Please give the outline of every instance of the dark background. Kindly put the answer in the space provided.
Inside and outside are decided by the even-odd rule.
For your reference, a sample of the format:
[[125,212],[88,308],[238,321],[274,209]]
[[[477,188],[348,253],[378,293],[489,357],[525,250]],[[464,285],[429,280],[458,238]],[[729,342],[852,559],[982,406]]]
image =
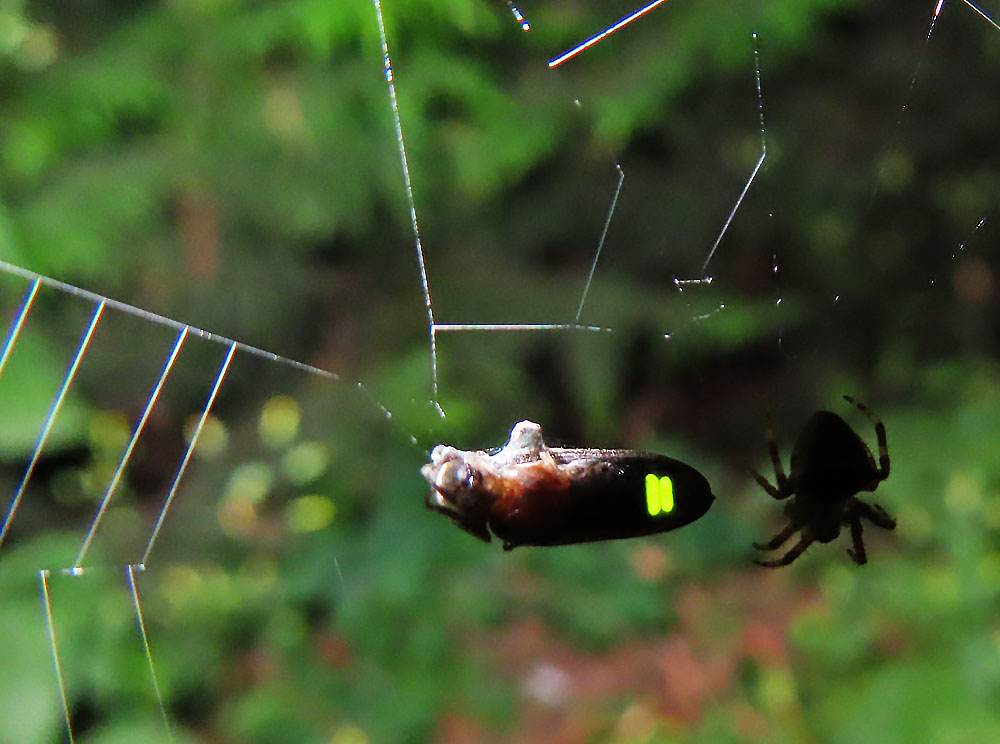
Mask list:
[[[0,6],[0,259],[340,374],[340,383],[238,352],[139,585],[152,656],[175,740],[214,742],[879,742],[982,742],[1000,739],[1000,411],[996,275],[1000,33],[958,0],[949,0],[929,41],[930,2],[674,0],[553,72],[544,62],[634,9],[631,2],[523,2],[534,30],[524,35],[499,1],[387,0],[385,11],[436,320],[453,323],[572,323],[621,163],[627,177],[581,320],[615,332],[439,333],[440,420],[432,408],[427,326],[372,7],[366,0],[106,2],[62,3],[7,1]],[[176,332],[107,310],[0,553],[0,742],[52,742],[66,737],[36,572],[49,568],[54,625],[76,741],[155,741],[166,737],[122,568],[141,556],[226,349],[195,337],[187,341],[78,577],[66,577]],[[675,533],[633,541],[502,554],[425,510],[419,467],[438,441],[473,448],[501,445],[515,420],[539,420],[551,442],[644,448],[690,461],[711,479],[718,502],[702,520]],[[874,498],[900,523],[894,534],[868,529],[869,565],[855,568],[840,541],[814,547],[788,569],[756,568],[749,543],[777,532],[781,508],[752,482],[746,467],[767,469],[764,416],[772,410],[785,463],[799,427],[819,407],[840,412],[873,447],[873,427],[840,397],[861,398],[886,421],[893,474]],[[0,481],[12,495],[93,305],[43,288],[0,381]],[[677,292],[674,279],[695,277],[761,151],[754,49],[759,48],[768,157],[707,270],[714,282]],[[5,320],[12,317],[29,283],[13,275],[0,281]]]

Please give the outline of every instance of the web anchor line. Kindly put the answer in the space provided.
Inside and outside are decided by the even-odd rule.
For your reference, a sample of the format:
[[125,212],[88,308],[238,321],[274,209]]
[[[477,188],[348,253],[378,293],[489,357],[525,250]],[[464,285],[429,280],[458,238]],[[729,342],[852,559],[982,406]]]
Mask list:
[[133,605],[137,628],[140,635],[155,697],[169,740],[173,741],[173,735],[166,707],[157,676],[146,628],[145,620],[135,575],[145,570],[145,566],[141,564],[129,564],[125,570]]
[[[932,12],[920,55],[916,64],[904,97],[892,133],[889,138],[885,149],[891,151],[899,138],[903,120],[909,108],[917,82],[920,76],[930,42],[946,4],[946,0],[937,0]],[[971,0],[959,0],[965,5],[971,9],[996,30],[1000,32],[1000,23],[989,13]],[[869,199],[869,206],[873,203],[879,192],[881,182],[886,166],[884,162],[877,168],[875,180]]]
[[609,230],[625,178],[624,170],[620,164],[616,164],[617,181],[591,265],[580,298],[573,322],[567,323],[433,323],[431,331],[434,336],[439,332],[530,332],[575,331],[609,333],[614,332],[612,328],[581,323],[580,319]]
[[433,329],[434,333],[441,332],[522,332],[575,331],[613,333],[613,328],[575,323],[553,324],[513,324],[494,323],[480,324],[436,323]]
[[[742,189],[726,218],[718,235],[709,250],[700,268],[700,276],[693,278],[674,277],[674,284],[679,293],[683,293],[686,287],[705,286],[713,284],[714,277],[708,274],[708,267],[749,191],[760,171],[767,156],[767,148],[759,46],[759,35],[756,31],[751,33],[754,44],[755,83],[760,135],[760,152]],[[692,316],[692,323],[698,323],[724,310],[726,305],[722,303],[710,312]],[[668,333],[665,338],[671,338]]]
[[[67,683],[61,656],[52,603],[52,591],[49,580],[53,573],[50,569],[41,569],[35,573],[38,579],[42,610],[46,627],[46,633],[53,664],[67,738],[72,744],[75,740]],[[145,567],[140,564],[129,564],[123,569],[133,609],[137,629],[150,675],[154,695],[169,741],[174,741],[173,733],[152,654],[142,605],[135,574],[145,571]],[[75,578],[90,574],[93,569],[86,569],[79,567],[72,567],[56,572],[63,576]]]
[[759,37],[757,32],[752,32],[754,45],[755,79],[760,137],[760,153],[752,168],[749,176],[728,215],[717,237],[709,250],[700,270],[702,275],[696,278],[686,279],[675,278],[674,282],[679,291],[683,291],[685,286],[706,284],[712,284],[713,277],[707,274],[708,266],[714,256],[758,174],[767,156],[766,134],[762,88],[762,77],[758,43]]
[[37,572],[43,613],[46,621],[47,638],[49,643],[49,649],[53,659],[54,667],[69,744],[76,744],[72,726],[66,685],[61,664],[55,630],[50,592],[48,580],[50,575],[50,570],[42,569]]
[[592,264],[590,268],[574,320],[575,325],[579,323],[584,306],[610,226],[619,198],[625,175],[620,163],[615,165],[618,177],[616,186],[598,243]]
[[502,0],[505,4],[515,20],[523,31],[527,32],[531,30],[531,26],[528,20],[514,3],[512,0]]
[[549,61],[548,64],[549,68],[554,68],[573,58],[582,52],[600,42],[667,1],[668,0],[655,0],[642,7],[567,51]]
[[[961,256],[965,254],[968,244],[976,237],[976,233],[986,224],[989,216],[982,216],[977,223],[967,236],[950,255],[951,260],[956,260]],[[936,286],[936,280],[932,275],[928,281],[930,286]]]
[[580,323],[583,310],[619,198],[625,175],[620,164],[616,164],[617,182],[609,208],[580,299],[573,322],[567,323],[534,324],[528,323],[497,323],[487,324],[465,323],[435,323],[432,328],[432,333],[445,332],[529,332],[574,331],[609,333],[614,332],[611,328]]
[[[992,26],[995,30],[1000,31],[1000,24],[992,15],[975,3],[970,0],[960,0],[962,2],[980,16],[984,20]],[[938,17],[942,11],[946,0],[939,0],[932,16],[931,28],[928,33],[929,38],[934,25]]]
[[984,226],[987,220],[987,216],[983,216],[977,223],[966,239],[958,247],[957,252],[952,254],[953,259],[957,258],[958,254],[963,253],[966,249],[967,244],[971,241],[975,234],[977,232]]
[[393,69],[382,11],[381,0],[372,0],[375,11],[383,59],[383,73],[387,86],[396,139],[409,210],[410,220],[427,318],[430,349],[432,403],[439,416],[443,418],[445,414],[439,403],[435,322],[424,252],[417,213],[394,79]]

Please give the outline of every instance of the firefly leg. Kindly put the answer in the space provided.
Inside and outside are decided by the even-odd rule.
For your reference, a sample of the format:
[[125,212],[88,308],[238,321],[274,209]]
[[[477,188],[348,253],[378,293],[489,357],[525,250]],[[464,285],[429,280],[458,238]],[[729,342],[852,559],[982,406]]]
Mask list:
[[486,518],[480,520],[470,515],[461,516],[455,512],[441,506],[433,499],[431,495],[425,496],[425,505],[430,509],[438,512],[450,518],[455,525],[470,534],[488,543],[491,542],[491,535],[488,529]]
[[461,529],[487,543],[491,542],[491,535],[487,527],[485,522],[480,523],[471,519],[462,519],[451,513],[443,510],[438,510],[451,518],[454,524]]

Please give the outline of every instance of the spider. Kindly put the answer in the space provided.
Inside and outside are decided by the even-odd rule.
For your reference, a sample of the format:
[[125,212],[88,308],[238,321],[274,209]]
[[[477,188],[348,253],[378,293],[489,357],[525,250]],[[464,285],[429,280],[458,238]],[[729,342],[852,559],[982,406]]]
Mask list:
[[827,543],[838,537],[842,526],[850,526],[853,547],[846,551],[858,566],[868,562],[862,536],[862,517],[885,530],[893,530],[897,524],[880,505],[864,503],[855,495],[861,491],[874,491],[889,475],[890,465],[884,424],[864,404],[847,395],[845,400],[855,406],[874,423],[879,451],[879,463],[877,467],[871,451],[858,434],[838,415],[829,411],[818,411],[809,418],[798,437],[791,456],[790,475],[785,475],[773,434],[773,423],[769,413],[767,442],[777,485],[773,486],[758,472],[751,470],[756,482],[777,501],[791,498],[783,510],[790,522],[767,543],[753,543],[754,548],[764,551],[776,550],[796,532],[802,533],[799,542],[779,559],[753,561],[764,567],[779,567],[791,564],[815,541]]

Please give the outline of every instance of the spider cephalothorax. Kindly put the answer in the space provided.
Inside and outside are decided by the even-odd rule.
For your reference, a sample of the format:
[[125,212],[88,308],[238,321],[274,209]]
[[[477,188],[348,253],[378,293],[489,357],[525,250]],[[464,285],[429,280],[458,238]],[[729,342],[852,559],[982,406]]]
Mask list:
[[852,547],[847,551],[856,564],[861,565],[867,561],[862,535],[861,517],[884,529],[891,530],[897,525],[881,506],[865,503],[855,496],[860,491],[875,491],[880,482],[888,478],[890,466],[884,425],[864,404],[848,396],[843,397],[874,422],[880,458],[877,466],[871,451],[858,434],[837,414],[827,411],[817,411],[806,422],[793,448],[789,476],[785,475],[774,438],[772,421],[768,415],[768,447],[775,474],[776,486],[767,481],[759,472],[751,471],[758,484],[774,498],[780,500],[791,498],[784,511],[789,523],[767,543],[753,543],[757,550],[776,550],[796,532],[802,533],[799,542],[780,558],[756,563],[770,568],[791,564],[814,540],[825,543],[836,539],[843,525],[851,529]]

